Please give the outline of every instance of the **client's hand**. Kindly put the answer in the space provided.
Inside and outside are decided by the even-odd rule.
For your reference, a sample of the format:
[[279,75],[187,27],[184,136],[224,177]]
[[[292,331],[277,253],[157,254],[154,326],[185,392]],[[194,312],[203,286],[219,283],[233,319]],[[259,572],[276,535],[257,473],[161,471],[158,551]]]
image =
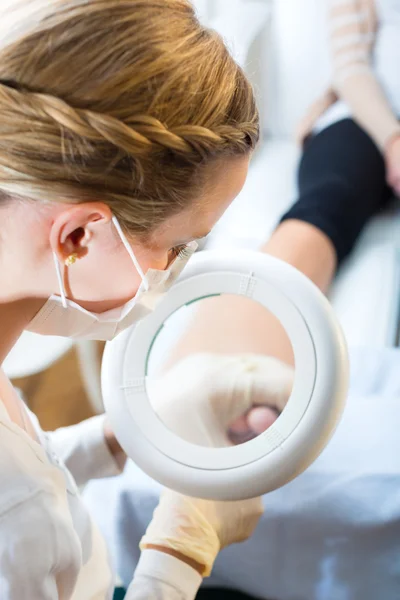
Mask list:
[[[150,394],[154,409],[167,426],[186,440],[196,444],[216,447],[229,445],[229,434],[242,434],[249,437],[259,434],[271,425],[285,406],[291,393],[293,382],[293,369],[280,361],[268,356],[247,354],[226,356],[213,354],[195,354],[187,357],[170,369],[157,383]],[[235,441],[230,435],[231,441]]]
[[[230,423],[250,410],[253,405],[270,405],[279,411],[283,409],[291,390],[292,380],[292,370],[278,361],[266,357],[249,355],[228,357],[202,354],[189,357],[175,366],[162,378],[157,387],[152,389],[152,402],[161,419],[178,435],[194,443],[209,446],[230,446],[227,431]],[[151,548],[171,553],[195,566],[205,576],[209,575],[218,552],[225,546],[243,541],[252,534],[263,511],[261,498],[232,502],[215,502],[185,497],[172,491],[164,491],[151,523],[141,542],[141,549]]]
[[387,181],[390,186],[395,190],[396,195],[400,197],[400,134],[390,140],[386,150],[385,156],[387,173]]

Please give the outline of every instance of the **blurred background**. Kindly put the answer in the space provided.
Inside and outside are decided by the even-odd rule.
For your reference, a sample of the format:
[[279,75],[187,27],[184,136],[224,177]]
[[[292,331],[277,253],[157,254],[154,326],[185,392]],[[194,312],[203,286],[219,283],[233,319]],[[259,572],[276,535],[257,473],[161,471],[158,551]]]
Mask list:
[[13,383],[21,392],[30,409],[36,414],[45,430],[49,430],[77,423],[102,411],[100,387],[100,376],[101,360],[104,344],[100,342],[87,342],[76,344],[61,338],[43,337],[33,334],[25,333],[4,364],[5,371],[12,379]]

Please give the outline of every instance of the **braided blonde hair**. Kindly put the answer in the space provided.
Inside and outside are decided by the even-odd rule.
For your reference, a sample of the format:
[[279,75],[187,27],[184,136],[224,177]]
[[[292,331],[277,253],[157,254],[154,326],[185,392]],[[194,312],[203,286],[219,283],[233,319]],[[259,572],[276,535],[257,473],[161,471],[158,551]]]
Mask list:
[[243,155],[253,150],[258,138],[258,115],[251,87],[242,71],[232,59],[220,37],[200,24],[189,0],[1,0],[0,15],[0,201],[17,197],[49,202],[104,201],[130,233],[148,232],[190,203],[204,186],[209,166],[226,157]]

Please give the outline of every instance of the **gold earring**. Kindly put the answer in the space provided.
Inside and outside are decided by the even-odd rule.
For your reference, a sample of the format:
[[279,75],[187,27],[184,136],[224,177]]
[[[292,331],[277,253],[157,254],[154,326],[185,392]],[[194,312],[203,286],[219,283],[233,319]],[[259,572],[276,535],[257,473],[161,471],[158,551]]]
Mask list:
[[73,254],[69,255],[65,261],[65,265],[68,267],[71,266],[76,263],[76,262],[78,258],[78,254],[76,253],[71,253]]

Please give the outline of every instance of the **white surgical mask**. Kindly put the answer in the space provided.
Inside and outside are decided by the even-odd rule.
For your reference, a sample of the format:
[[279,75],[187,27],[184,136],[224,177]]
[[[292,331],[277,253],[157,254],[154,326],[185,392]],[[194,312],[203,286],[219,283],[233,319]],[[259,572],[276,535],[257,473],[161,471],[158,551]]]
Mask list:
[[197,242],[192,242],[184,247],[166,270],[150,269],[144,274],[123,232],[117,219],[113,217],[112,221],[142,280],[140,287],[134,298],[121,307],[98,314],[86,310],[76,303],[67,298],[64,283],[58,258],[54,255],[55,264],[60,291],[60,296],[52,295],[30,323],[27,329],[34,333],[78,339],[109,341],[113,339],[122,331],[140,320],[153,311],[158,303],[175,282],[190,258],[197,248]]

